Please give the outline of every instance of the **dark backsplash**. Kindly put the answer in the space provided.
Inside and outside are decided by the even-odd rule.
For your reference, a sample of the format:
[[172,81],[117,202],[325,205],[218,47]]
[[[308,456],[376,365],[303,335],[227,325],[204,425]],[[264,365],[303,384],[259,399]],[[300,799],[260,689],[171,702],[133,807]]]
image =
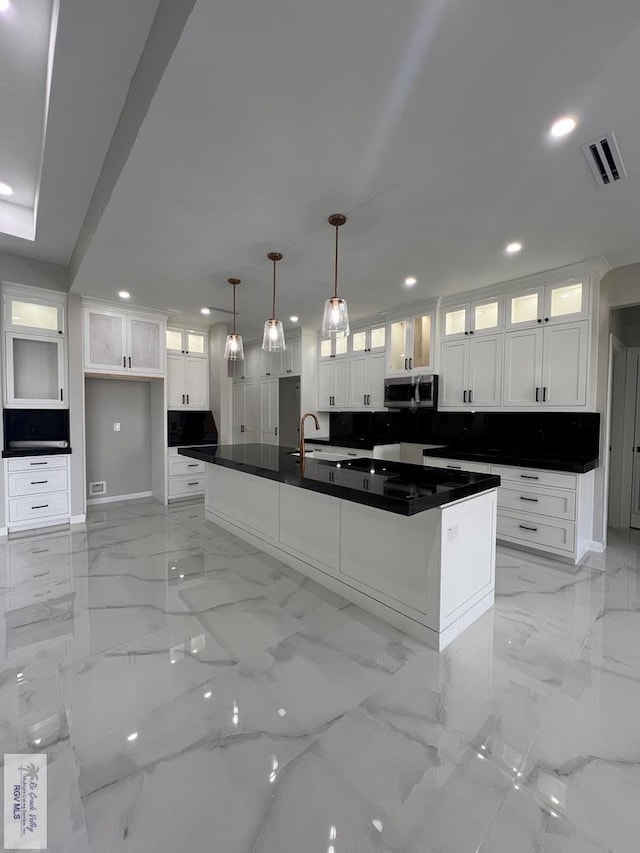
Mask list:
[[571,413],[510,413],[506,412],[444,413],[426,409],[413,411],[366,413],[330,413],[330,437],[334,440],[359,440],[374,443],[403,441],[430,444],[444,444],[462,449],[492,449],[535,452],[577,457],[597,457],[599,453],[599,437],[600,415],[596,413],[579,414]]
[[69,441],[69,409],[3,409],[5,451],[9,448],[11,441]]

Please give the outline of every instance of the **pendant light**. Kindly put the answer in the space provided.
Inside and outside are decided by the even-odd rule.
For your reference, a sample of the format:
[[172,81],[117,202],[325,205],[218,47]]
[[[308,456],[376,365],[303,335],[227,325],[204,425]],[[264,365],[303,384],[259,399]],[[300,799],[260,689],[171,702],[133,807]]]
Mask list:
[[241,335],[236,334],[236,287],[242,282],[236,278],[229,278],[228,282],[233,288],[233,332],[227,336],[224,356],[226,360],[234,361],[244,359],[243,343]]
[[349,335],[350,331],[348,313],[346,300],[338,296],[338,230],[346,221],[346,216],[341,214],[334,214],[328,218],[329,224],[335,227],[335,258],[334,281],[334,296],[328,299],[325,303],[322,326],[322,335],[326,337],[344,337]]
[[284,351],[286,347],[285,343],[283,323],[276,318],[275,312],[276,290],[276,263],[282,259],[282,254],[275,252],[271,252],[267,256],[273,263],[272,315],[271,318],[265,322],[262,349],[266,351],[273,352]]

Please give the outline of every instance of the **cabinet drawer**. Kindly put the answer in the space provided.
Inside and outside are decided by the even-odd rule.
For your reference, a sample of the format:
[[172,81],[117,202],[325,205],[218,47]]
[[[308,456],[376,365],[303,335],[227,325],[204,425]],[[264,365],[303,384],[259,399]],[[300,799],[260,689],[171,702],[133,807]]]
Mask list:
[[424,456],[424,466],[430,467],[443,468],[486,474],[490,473],[490,465],[487,463],[476,462],[438,457]]
[[168,482],[168,496],[171,497],[183,496],[191,494],[204,494],[204,474],[192,476],[178,477],[170,478]]
[[182,456],[169,457],[169,476],[177,476],[181,475],[185,476],[193,474],[203,474],[205,469],[205,462]]
[[497,538],[516,542],[561,550],[570,553],[574,551],[575,533],[575,527],[573,523],[567,522],[553,522],[549,520],[533,520],[528,516],[513,514],[498,510],[497,521]]
[[16,458],[11,458],[7,460],[7,469],[9,473],[21,471],[40,471],[52,469],[63,469],[68,467],[68,455],[64,454],[49,456],[28,456]]
[[538,469],[513,467],[509,466],[491,465],[491,473],[500,476],[503,482],[510,481],[528,485],[533,485],[546,486],[576,490],[577,486],[577,475],[569,473],[550,471]]
[[28,497],[9,498],[9,523],[18,523],[50,517],[69,515],[68,493],[66,491],[42,495],[35,495]]
[[8,479],[8,491],[9,497],[14,497],[62,491],[67,489],[68,481],[68,473],[66,469],[55,469],[47,471],[36,469],[31,471],[10,473]]
[[576,496],[575,492],[567,490],[557,490],[534,487],[529,489],[521,488],[516,485],[503,485],[498,490],[498,508],[546,516],[561,520],[574,521],[575,517]]

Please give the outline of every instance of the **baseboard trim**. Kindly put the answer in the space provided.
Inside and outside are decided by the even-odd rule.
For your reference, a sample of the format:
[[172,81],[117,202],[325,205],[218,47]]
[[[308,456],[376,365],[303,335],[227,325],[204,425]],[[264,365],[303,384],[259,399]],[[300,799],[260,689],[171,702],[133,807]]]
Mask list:
[[127,501],[152,497],[152,491],[144,491],[146,492],[132,493],[124,495],[113,496],[89,499],[87,501],[87,506],[103,504],[116,502]]
[[72,525],[77,524],[82,524],[86,522],[86,514],[81,514],[79,515],[71,516],[70,522]]
[[589,550],[596,553],[603,553],[606,547],[604,543],[600,541],[591,541],[589,546]]

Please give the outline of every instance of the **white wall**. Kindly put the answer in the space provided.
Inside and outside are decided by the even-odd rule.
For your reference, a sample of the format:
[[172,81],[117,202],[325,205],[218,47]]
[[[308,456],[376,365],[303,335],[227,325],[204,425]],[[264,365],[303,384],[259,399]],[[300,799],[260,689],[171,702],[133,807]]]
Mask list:
[[228,363],[224,357],[226,338],[229,332],[227,324],[218,322],[209,328],[210,408],[214,416],[218,428],[220,444],[232,444],[232,379],[229,375]]

